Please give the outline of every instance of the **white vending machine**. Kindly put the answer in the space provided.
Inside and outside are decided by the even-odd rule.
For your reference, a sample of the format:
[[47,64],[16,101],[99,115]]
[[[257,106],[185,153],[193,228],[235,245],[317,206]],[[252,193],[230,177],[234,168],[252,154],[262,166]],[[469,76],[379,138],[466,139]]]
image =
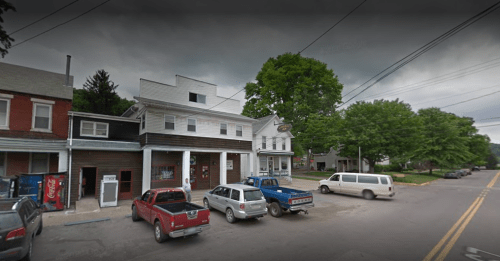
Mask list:
[[118,190],[118,180],[116,179],[116,175],[104,175],[102,180],[101,181],[100,203],[100,207],[106,207],[117,206]]

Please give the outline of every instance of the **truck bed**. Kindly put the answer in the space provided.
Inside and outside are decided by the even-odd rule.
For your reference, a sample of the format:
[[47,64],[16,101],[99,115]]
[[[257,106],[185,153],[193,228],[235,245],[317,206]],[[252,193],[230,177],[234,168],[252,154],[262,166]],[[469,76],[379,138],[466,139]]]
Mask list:
[[311,196],[311,193],[309,192],[298,190],[288,188],[280,187],[262,187],[262,189],[267,190],[269,190],[278,193],[278,192],[276,191],[281,190],[281,193],[288,194],[293,198],[295,198]]
[[176,203],[169,203],[154,205],[157,207],[167,211],[173,214],[177,214],[184,213],[188,211],[196,210],[200,210],[204,209],[204,208],[195,204],[193,204],[189,202],[180,202]]

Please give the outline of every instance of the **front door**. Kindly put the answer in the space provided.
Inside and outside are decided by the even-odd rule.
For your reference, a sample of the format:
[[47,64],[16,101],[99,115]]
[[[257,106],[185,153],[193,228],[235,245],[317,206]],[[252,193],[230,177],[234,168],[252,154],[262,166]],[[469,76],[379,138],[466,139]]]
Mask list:
[[197,188],[197,165],[191,165],[190,168],[190,177],[191,189],[193,190]]
[[132,171],[130,170],[121,170],[119,176],[119,200],[128,199],[132,199]]
[[340,176],[339,174],[335,174],[329,179],[328,184],[327,182],[330,191],[336,192],[340,192],[340,184],[341,186],[340,180]]

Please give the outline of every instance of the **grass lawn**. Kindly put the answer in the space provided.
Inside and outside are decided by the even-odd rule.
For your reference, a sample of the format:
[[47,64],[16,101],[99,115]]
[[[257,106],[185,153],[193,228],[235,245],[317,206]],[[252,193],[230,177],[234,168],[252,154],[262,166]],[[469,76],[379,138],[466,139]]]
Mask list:
[[[416,171],[389,172],[378,173],[376,174],[380,174],[391,175],[395,182],[410,183],[420,184],[431,181],[439,179],[443,177],[444,173],[448,172],[450,170],[444,169],[442,170],[433,170],[433,174],[431,175],[428,174],[428,171],[419,173]],[[334,172],[310,172],[308,173],[301,173],[302,177],[293,176],[293,178],[311,180],[318,180],[330,177]],[[395,177],[394,174],[408,174],[404,177]]]
[[322,179],[322,178],[305,177],[292,176],[293,179],[302,179],[307,180],[318,181]]
[[301,173],[301,175],[306,176],[317,177],[326,178],[324,177],[329,177],[333,175],[333,172],[316,172],[312,171],[308,173]]

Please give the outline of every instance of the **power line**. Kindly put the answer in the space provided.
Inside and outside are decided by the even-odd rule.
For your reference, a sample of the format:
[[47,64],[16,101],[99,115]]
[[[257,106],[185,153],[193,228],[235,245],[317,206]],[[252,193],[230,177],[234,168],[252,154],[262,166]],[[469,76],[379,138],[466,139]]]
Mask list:
[[463,101],[449,105],[442,107],[439,108],[441,109],[449,107],[460,104],[474,100],[484,97],[488,96],[495,93],[499,93],[500,91],[497,91],[484,95],[478,97]]
[[417,103],[411,105],[416,105],[426,103],[435,101],[440,100],[447,99],[453,97],[459,96],[471,93],[474,93],[480,90],[483,90],[493,88],[500,86],[500,85],[489,86],[491,87],[482,88],[480,89],[467,92],[455,95],[453,95],[441,98],[428,101]]
[[88,13],[112,0],[108,0],[98,5],[79,15],[67,21],[53,27],[36,35],[25,40],[12,46],[11,48],[15,47],[30,40],[42,35],[58,27],[68,23]]
[[395,66],[395,68],[388,72],[371,84],[339,106],[340,107],[353,99],[365,91],[391,74],[415,59],[426,52],[457,33],[464,29],[473,24],[487,15],[499,8],[500,1],[495,4],[469,19],[436,38],[408,55],[401,59],[370,79],[347,94],[342,97],[344,97],[349,94],[361,87],[375,78],[384,72]]
[[76,0],[72,2],[51,13],[50,14],[27,25],[9,34],[11,35],[8,36],[11,36],[16,33],[26,28],[43,20],[66,8],[67,7],[79,1],[80,0]]

